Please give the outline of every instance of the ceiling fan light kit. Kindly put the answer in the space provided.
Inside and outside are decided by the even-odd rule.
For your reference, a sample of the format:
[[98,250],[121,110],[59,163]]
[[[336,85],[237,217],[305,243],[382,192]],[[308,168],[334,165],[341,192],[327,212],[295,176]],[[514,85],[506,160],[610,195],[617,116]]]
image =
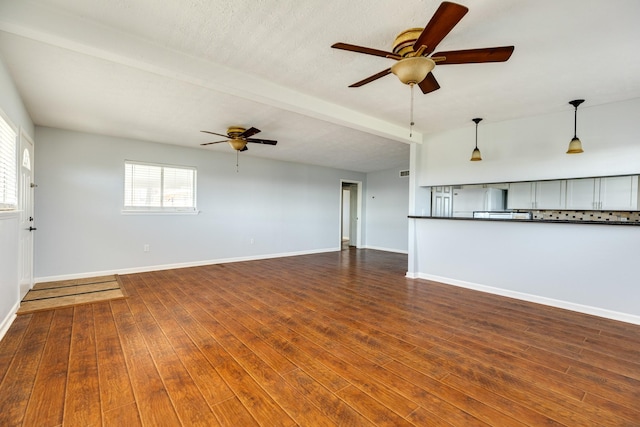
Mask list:
[[574,135],[569,145],[568,149],[567,154],[578,154],[584,152],[581,141],[577,136],[577,110],[579,105],[584,102],[584,99],[578,99],[568,102],[575,108],[574,115]]
[[429,72],[431,72],[435,66],[435,62],[429,58],[420,56],[414,57],[404,58],[395,63],[391,68],[391,72],[397,76],[402,83],[411,85],[420,83],[425,79]]
[[240,151],[242,151],[246,146],[247,141],[240,139],[232,139],[228,141],[229,145],[235,150]]
[[477,145],[478,137],[477,138],[478,126],[479,122],[483,120],[482,118],[475,118],[471,120],[476,123],[475,124],[475,147],[472,153],[472,155],[470,161],[481,161],[482,159],[480,150],[479,150]]

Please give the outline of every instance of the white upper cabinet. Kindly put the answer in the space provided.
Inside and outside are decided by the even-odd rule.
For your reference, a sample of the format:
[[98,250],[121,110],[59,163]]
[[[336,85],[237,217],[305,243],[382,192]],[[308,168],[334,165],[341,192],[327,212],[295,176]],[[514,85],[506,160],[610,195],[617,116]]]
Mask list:
[[510,209],[545,209],[549,210],[556,209],[564,209],[565,189],[565,183],[562,179],[552,181],[526,182],[511,183],[509,186],[507,207]]
[[612,177],[600,178],[600,191],[599,195],[600,209],[605,210],[636,210],[638,207],[638,176],[622,176],[618,177]]
[[514,183],[510,183],[507,195],[507,209],[530,209],[534,208],[535,198],[535,182],[516,182]]
[[562,180],[557,180],[553,181],[540,181],[536,183],[536,190],[535,209],[545,209],[549,210],[558,209],[564,209],[565,203],[565,193],[566,183]]
[[584,178],[582,179],[575,179],[567,180],[566,199],[566,209],[573,210],[591,210],[598,209],[596,201],[598,200],[599,180],[597,183],[595,178]]
[[637,210],[638,206],[638,176],[620,176],[618,177],[591,178],[567,180],[566,201],[566,209],[575,210]]

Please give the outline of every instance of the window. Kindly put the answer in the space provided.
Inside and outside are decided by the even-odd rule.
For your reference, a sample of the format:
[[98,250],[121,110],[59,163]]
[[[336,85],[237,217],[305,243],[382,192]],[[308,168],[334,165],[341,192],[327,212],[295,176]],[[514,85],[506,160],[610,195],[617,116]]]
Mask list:
[[12,210],[17,208],[17,169],[16,162],[17,144],[16,133],[0,113],[0,210]]
[[124,211],[157,212],[196,212],[196,168],[125,161]]

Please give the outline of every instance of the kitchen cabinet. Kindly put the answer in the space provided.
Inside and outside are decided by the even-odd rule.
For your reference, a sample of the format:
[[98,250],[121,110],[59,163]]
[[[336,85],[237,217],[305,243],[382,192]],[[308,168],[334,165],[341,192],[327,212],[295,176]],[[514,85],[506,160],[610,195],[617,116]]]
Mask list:
[[515,183],[510,183],[507,195],[507,209],[532,209],[535,198],[535,182],[517,182]]
[[566,199],[566,209],[577,210],[638,210],[638,175],[635,176],[625,176],[594,178],[588,178],[567,180]]
[[535,209],[547,209],[551,210],[556,209],[563,209],[565,205],[566,182],[563,180],[556,180],[552,181],[542,181],[536,182],[535,201]]
[[575,179],[567,180],[567,186],[566,209],[575,210],[590,210],[597,209],[599,198],[599,182],[596,182],[597,178],[585,178],[581,179]]
[[565,190],[566,186],[564,180],[554,180],[550,181],[526,182],[513,183],[509,184],[507,209],[564,209]]

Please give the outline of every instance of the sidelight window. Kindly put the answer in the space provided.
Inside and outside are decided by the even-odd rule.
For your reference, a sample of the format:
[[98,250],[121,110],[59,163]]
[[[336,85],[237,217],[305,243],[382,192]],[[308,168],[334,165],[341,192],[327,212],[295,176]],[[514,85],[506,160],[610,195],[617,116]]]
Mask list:
[[13,210],[17,208],[17,133],[0,112],[0,210]]

